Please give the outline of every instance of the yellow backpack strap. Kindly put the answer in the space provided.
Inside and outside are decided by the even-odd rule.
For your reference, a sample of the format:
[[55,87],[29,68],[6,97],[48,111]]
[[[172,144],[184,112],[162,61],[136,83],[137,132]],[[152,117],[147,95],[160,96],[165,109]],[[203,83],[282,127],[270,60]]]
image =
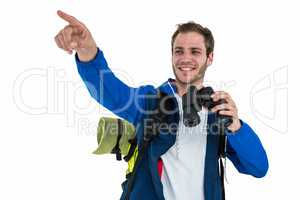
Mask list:
[[126,179],[127,179],[131,176],[136,162],[138,155],[138,146],[136,145],[134,149],[133,153],[131,157],[128,161],[128,167],[126,173]]
[[127,162],[130,160],[134,152],[137,145],[137,139],[135,136],[133,139],[129,139],[128,142],[130,143],[129,148],[127,155],[122,158]]

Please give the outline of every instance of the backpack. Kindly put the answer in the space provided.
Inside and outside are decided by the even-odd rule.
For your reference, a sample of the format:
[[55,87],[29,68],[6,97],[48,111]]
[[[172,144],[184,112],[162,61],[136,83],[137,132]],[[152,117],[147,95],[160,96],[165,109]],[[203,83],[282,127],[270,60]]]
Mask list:
[[101,117],[99,120],[97,130],[97,141],[98,145],[97,149],[92,153],[97,155],[110,154],[116,154],[116,160],[121,161],[123,155],[123,159],[128,163],[128,168],[126,172],[126,178],[133,171],[134,165],[138,154],[137,141],[136,135],[135,128],[132,124],[125,120],[117,118],[105,117]]
[[[98,155],[107,154],[115,154],[118,161],[122,160],[122,155],[124,160],[128,163],[128,167],[126,173],[126,178],[128,181],[128,187],[125,199],[129,200],[130,192],[131,192],[139,163],[141,161],[148,146],[151,141],[158,133],[156,130],[145,130],[143,143],[142,141],[141,146],[138,151],[137,139],[136,135],[135,128],[132,124],[125,120],[117,118],[101,117],[98,124],[97,133],[97,137],[98,147],[93,153]],[[224,179],[224,167],[223,163],[222,158],[225,158],[226,141],[226,137],[223,131],[219,138],[219,165],[221,172],[221,184],[223,196],[223,199],[225,199]],[[151,123],[159,123],[164,120],[166,116],[159,109],[158,113],[154,114],[150,114],[148,117],[154,121]],[[153,102],[147,101],[146,106],[146,111],[154,110]],[[158,106],[163,99],[166,95],[158,91]]]

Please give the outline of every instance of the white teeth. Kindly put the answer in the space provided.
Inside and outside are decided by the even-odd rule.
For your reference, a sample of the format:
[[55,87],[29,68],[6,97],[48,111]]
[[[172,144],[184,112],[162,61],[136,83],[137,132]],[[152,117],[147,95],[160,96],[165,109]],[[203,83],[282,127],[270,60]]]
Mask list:
[[185,71],[192,71],[194,69],[192,68],[181,67],[180,69],[179,67],[180,70]]

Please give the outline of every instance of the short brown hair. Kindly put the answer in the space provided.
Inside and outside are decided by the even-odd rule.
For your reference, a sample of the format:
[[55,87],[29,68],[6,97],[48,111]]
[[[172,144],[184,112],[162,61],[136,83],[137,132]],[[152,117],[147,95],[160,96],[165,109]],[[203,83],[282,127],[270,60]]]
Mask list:
[[173,52],[173,48],[174,42],[178,34],[181,33],[196,32],[204,36],[205,42],[206,51],[207,57],[214,49],[214,40],[213,36],[211,32],[208,28],[202,26],[192,21],[189,21],[189,22],[177,25],[177,29],[173,34],[171,42],[172,53]]

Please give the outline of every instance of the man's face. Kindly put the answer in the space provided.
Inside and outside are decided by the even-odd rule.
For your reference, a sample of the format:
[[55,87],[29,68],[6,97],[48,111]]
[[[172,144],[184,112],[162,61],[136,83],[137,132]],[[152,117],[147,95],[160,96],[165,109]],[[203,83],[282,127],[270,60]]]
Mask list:
[[179,33],[175,39],[173,47],[172,61],[173,69],[176,79],[180,84],[197,84],[203,81],[203,79],[207,66],[211,64],[213,59],[213,53],[210,53],[208,57],[206,54],[205,40],[202,35],[196,32],[188,32],[186,33]]

